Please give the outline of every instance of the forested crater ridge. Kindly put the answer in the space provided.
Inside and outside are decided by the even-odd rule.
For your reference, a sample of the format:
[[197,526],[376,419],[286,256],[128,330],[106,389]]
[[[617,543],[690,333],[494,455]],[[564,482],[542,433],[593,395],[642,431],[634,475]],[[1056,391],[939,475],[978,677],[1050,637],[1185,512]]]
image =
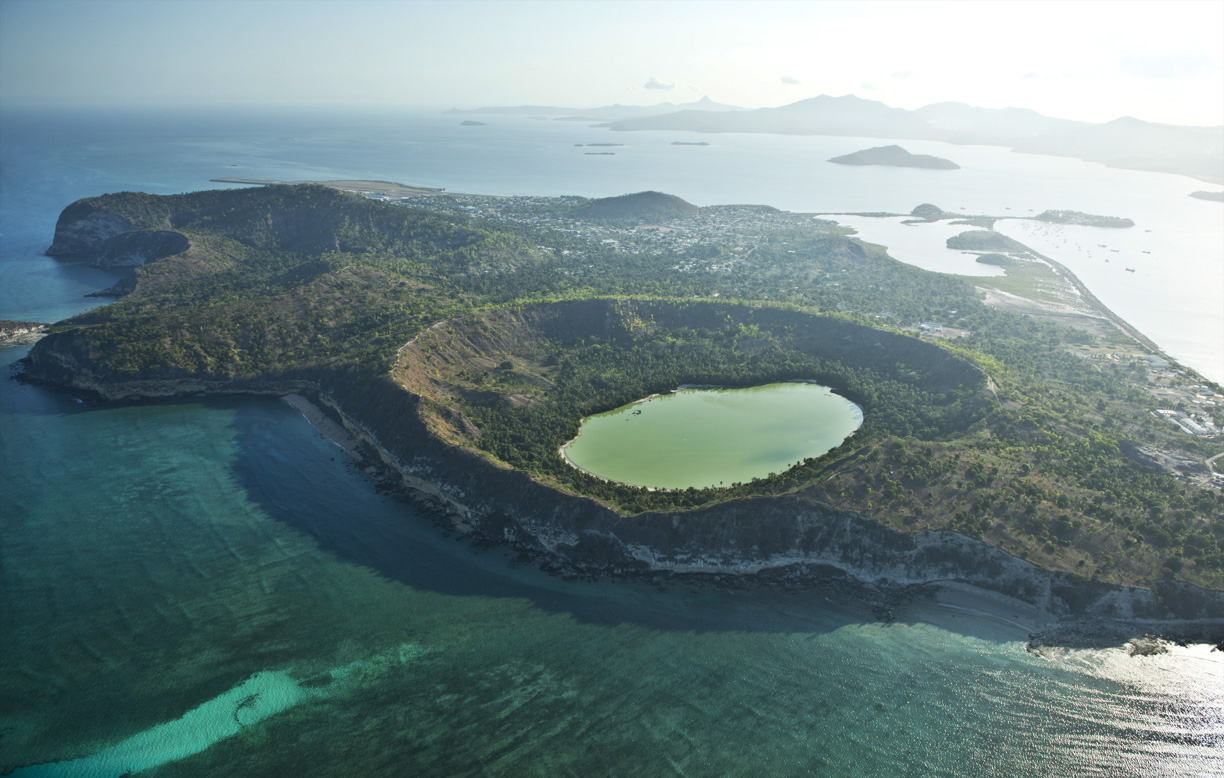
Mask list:
[[[51,326],[27,359],[26,377],[113,399],[182,396],[201,392],[302,393],[335,414],[393,480],[435,504],[459,530],[591,572],[633,568],[746,571],[829,564],[854,577],[916,581],[957,576],[1038,599],[1051,593],[1050,570],[1081,583],[1151,585],[1160,580],[1224,587],[1224,498],[1211,484],[1211,440],[1189,435],[1158,413],[1164,403],[1138,344],[1096,317],[1076,326],[994,307],[973,282],[905,266],[831,222],[759,206],[694,207],[669,214],[666,224],[581,219],[587,198],[487,197],[432,193],[391,205],[312,184],[162,196],[128,193],[89,198],[64,209],[50,253],[101,261],[122,255],[132,274],[114,290],[119,301]],[[863,427],[842,446],[782,473],[727,488],[652,491],[601,481],[567,465],[558,452],[585,416],[685,384],[740,386],[797,378],[828,385],[864,409]],[[1007,277],[1014,301],[1027,276]]]
[[789,380],[812,380],[827,386],[862,407],[865,421],[854,442],[859,446],[902,435],[941,440],[956,435],[987,413],[986,375],[976,365],[934,345],[840,319],[787,310],[720,303],[600,299],[503,308],[445,322],[424,333],[405,348],[393,374],[401,385],[425,399],[421,412],[433,435],[456,445],[471,446],[504,463],[556,481],[561,486],[605,500],[630,512],[707,504],[734,496],[780,492],[803,484],[839,453],[837,449],[769,479],[715,489],[660,493],[605,481],[565,465],[558,450],[577,434],[582,418],[685,385],[740,387]]

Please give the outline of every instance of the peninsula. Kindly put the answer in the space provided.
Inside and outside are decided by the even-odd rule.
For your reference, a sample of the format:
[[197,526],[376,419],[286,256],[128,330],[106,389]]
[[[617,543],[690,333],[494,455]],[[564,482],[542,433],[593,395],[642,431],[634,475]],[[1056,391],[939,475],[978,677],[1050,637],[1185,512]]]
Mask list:
[[[509,544],[551,571],[569,576],[715,574],[797,583],[836,579],[874,591],[885,602],[917,584],[954,578],[1028,601],[1056,615],[1195,618],[1223,616],[1224,557],[1220,545],[1224,495],[1211,486],[1210,437],[1197,437],[1157,411],[1170,381],[1205,381],[1149,371],[1144,349],[1116,328],[1088,330],[1015,314],[984,302],[972,283],[902,265],[831,223],[758,206],[697,207],[656,191],[602,200],[421,194],[395,205],[312,184],[160,196],[126,193],[79,200],[61,214],[50,254],[103,261],[121,244],[136,263],[120,301],[49,327],[26,361],[26,378],[112,399],[216,393],[298,394],[342,425],[383,478],[432,508],[440,521],[483,542]],[[557,452],[587,416],[683,385],[751,386],[796,378],[828,386],[862,408],[862,427],[840,447],[764,478],[716,488],[653,491],[598,479],[567,465]],[[1217,413],[1193,422],[1209,436],[1224,423]],[[165,256],[163,232],[177,234],[181,250]],[[956,337],[929,324],[954,324]]]
[[1115,228],[1128,228],[1134,226],[1134,221],[1128,218],[1095,215],[1071,210],[1048,210],[1033,218],[1037,220],[1061,224]]

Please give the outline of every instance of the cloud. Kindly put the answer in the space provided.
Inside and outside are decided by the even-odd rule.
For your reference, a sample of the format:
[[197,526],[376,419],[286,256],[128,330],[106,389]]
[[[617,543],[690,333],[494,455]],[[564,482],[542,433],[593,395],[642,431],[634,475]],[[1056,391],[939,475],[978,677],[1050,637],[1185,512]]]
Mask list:
[[1202,54],[1188,53],[1184,54],[1129,54],[1122,56],[1121,69],[1124,75],[1157,78],[1169,78],[1190,77],[1217,70],[1218,65],[1212,57]]
[[870,81],[865,80],[860,83],[860,89],[874,91],[878,89],[876,85]]
[[667,82],[661,81],[652,75],[644,85],[644,88],[649,89],[671,90],[675,88],[676,84],[673,82]]
[[789,85],[798,85],[801,83],[800,80],[792,76],[785,75],[780,78],[781,83]]
[[897,71],[890,74],[892,78],[900,79],[904,79],[908,78],[913,75],[912,71]]
[[1039,78],[1039,74],[1033,71],[1029,71],[1020,76],[1024,80],[1034,80]]

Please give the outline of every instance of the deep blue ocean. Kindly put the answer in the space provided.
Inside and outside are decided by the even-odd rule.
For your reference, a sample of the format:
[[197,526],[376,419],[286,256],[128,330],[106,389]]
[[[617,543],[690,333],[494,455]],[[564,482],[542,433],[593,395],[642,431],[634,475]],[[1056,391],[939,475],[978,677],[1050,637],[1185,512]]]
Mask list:
[[[1198,645],[1153,657],[1131,657],[1119,649],[1077,650],[1041,657],[1025,652],[1026,631],[1005,608],[973,613],[924,602],[882,624],[854,604],[805,593],[562,581],[447,536],[411,506],[376,491],[373,482],[294,410],[275,400],[238,399],[102,406],[7,379],[25,347],[0,352],[0,774],[114,776],[130,772],[163,775],[1224,776],[1224,656]],[[607,141],[606,130],[520,118],[473,129],[443,115],[154,114],[56,113],[0,115],[0,318],[56,320],[102,302],[81,295],[114,282],[107,272],[44,258],[59,210],[79,197],[125,189],[167,193],[215,187],[208,179],[225,176],[295,180],[373,178],[479,193],[606,195],[660,188],[699,203],[759,202],[808,211],[908,210],[923,200],[965,209],[1078,207],[1140,204],[1140,194],[1098,195],[1070,183],[1053,204],[1037,182],[1085,164],[953,146],[959,159],[1018,170],[991,196],[982,182],[949,186],[924,171],[870,171],[866,183],[820,162],[870,143],[864,139],[717,137],[710,147],[674,147],[658,134],[616,136],[616,157],[586,157],[573,143]],[[1137,180],[1173,191],[1208,187],[1174,177],[1098,170],[1109,181]],[[1158,214],[1118,213],[1155,224],[1182,224],[1181,200]],[[953,156],[943,144],[906,143],[910,151]]]

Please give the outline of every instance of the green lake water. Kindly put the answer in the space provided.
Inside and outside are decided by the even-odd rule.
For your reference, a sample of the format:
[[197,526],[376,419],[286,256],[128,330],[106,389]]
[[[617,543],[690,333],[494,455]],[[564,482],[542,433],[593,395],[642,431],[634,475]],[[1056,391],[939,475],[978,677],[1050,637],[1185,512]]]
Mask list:
[[699,488],[745,482],[789,469],[805,458],[818,456],[838,446],[863,423],[860,407],[823,386],[804,382],[786,382],[739,389],[686,388],[585,419],[578,437],[565,447],[564,454],[572,464],[601,477],[628,484],[669,489]]

